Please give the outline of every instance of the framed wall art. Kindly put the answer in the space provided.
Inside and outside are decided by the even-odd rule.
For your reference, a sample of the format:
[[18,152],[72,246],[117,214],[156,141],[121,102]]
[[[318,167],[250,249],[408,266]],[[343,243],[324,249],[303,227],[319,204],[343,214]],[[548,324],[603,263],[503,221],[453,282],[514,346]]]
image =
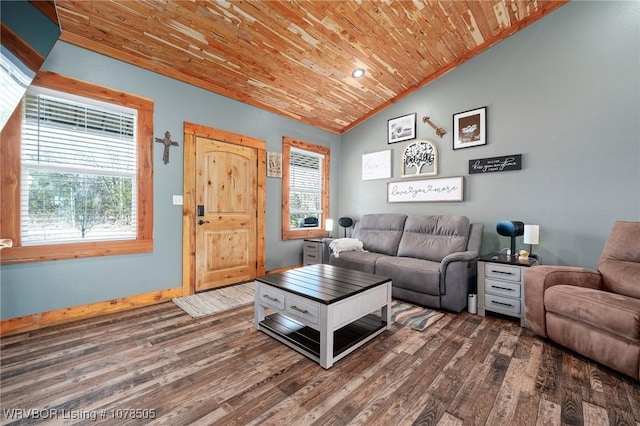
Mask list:
[[391,177],[391,150],[384,151],[376,152],[362,155],[362,180],[371,180],[389,178]]
[[486,118],[487,106],[459,113],[453,115],[453,150],[483,145],[487,144],[487,137]]
[[272,152],[267,152],[267,176],[270,177],[282,178],[282,153]]
[[438,174],[438,151],[436,146],[433,142],[426,140],[418,140],[406,146],[404,150],[402,158],[402,177],[422,176],[433,176]]
[[417,113],[414,113],[388,120],[388,144],[399,142],[416,138],[416,121]]
[[464,197],[464,180],[463,176],[451,177],[417,180],[390,182],[389,181],[387,191],[387,203],[410,202],[448,202],[463,201]]

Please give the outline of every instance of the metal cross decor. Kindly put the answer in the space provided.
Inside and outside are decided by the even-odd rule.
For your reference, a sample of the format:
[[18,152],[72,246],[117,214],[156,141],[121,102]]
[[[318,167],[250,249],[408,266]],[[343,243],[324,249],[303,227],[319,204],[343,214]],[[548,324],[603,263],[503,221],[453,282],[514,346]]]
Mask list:
[[170,132],[166,130],[165,135],[165,139],[155,138],[155,142],[162,143],[164,144],[164,148],[163,159],[164,164],[168,164],[169,160],[169,150],[170,146],[178,146],[180,145],[176,142],[170,140]]

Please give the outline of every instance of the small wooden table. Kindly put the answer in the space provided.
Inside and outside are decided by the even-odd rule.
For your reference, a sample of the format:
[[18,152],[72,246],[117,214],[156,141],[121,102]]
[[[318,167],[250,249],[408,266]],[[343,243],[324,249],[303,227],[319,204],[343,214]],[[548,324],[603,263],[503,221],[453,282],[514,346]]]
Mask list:
[[[391,321],[391,279],[387,277],[356,271],[324,264],[317,264],[260,277],[255,280],[255,328],[265,333],[317,362],[324,368],[330,368],[335,362],[349,354],[390,327]],[[274,312],[266,316],[267,309]],[[381,316],[375,313],[381,309]]]

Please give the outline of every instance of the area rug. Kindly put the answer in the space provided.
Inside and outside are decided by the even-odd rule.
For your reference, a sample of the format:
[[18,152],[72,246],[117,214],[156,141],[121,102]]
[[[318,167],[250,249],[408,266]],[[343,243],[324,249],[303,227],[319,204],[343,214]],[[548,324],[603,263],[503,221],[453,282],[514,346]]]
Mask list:
[[[254,282],[249,282],[200,293],[180,298],[174,298],[173,302],[187,313],[194,318],[210,315],[254,303]],[[396,300],[392,300],[392,321],[408,326],[415,330],[423,331],[445,315],[436,311]]]
[[221,312],[250,304],[254,302],[254,282],[249,282],[244,284],[234,285],[179,298],[172,299],[174,303],[194,318],[196,318]]
[[408,326],[413,329],[419,331],[423,331],[428,327],[443,317],[444,313],[402,302],[397,300],[393,300],[392,303],[391,317],[392,321]]

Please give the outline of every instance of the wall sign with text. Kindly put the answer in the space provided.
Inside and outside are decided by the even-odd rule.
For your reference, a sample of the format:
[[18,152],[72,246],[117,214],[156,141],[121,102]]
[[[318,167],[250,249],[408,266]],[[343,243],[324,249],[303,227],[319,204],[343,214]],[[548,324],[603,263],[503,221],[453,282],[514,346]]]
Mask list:
[[522,166],[522,154],[516,154],[514,155],[488,158],[469,160],[469,174],[478,174],[494,172],[499,172],[515,170],[521,170]]
[[406,202],[440,202],[463,201],[464,197],[464,180],[462,176],[451,177],[419,180],[388,182],[387,192],[387,203]]

